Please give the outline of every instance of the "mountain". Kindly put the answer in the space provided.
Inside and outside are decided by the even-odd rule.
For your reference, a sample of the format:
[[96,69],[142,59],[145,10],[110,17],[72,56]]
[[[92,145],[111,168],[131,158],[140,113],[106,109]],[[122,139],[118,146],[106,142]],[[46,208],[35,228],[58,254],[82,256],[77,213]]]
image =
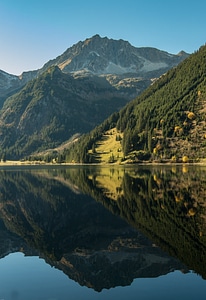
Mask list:
[[69,74],[64,73],[56,66],[51,67],[36,79],[31,81],[18,93],[12,96],[6,100],[3,107],[0,112],[0,121],[1,125],[0,132],[0,144],[3,149],[7,148],[7,154],[14,158],[25,156],[35,151],[49,148],[53,148],[66,141],[78,133],[84,133],[89,131],[115,111],[124,106],[128,101],[127,95],[121,94],[105,79],[98,76],[75,78]]
[[20,76],[12,75],[0,70],[0,105],[2,106],[3,101],[9,96],[13,94],[24,86],[29,81],[37,77],[46,71],[50,66],[57,66],[65,73],[71,73],[77,76],[85,76],[92,75],[105,76],[110,83],[120,89],[130,88],[135,89],[135,96],[149,85],[153,79],[158,77],[171,68],[176,65],[190,55],[182,51],[175,55],[150,47],[143,47],[139,48],[132,46],[129,42],[122,40],[117,40],[109,39],[106,37],[102,38],[98,35],[95,36],[79,42],[66,50],[66,51],[55,59],[48,61],[41,69],[25,72],[23,72]]
[[70,72],[75,72],[84,71],[88,73],[99,75],[106,74],[116,74],[120,75],[125,74],[135,74],[136,78],[154,71],[159,71],[159,75],[179,63],[182,59],[187,57],[189,55],[182,51],[177,56],[154,48],[147,47],[137,48],[133,46],[128,42],[123,40],[117,40],[109,39],[106,37],[102,38],[98,35],[96,35],[91,38],[86,39],[85,41],[81,41],[65,51],[62,55],[44,65],[43,70],[53,65],[57,65],[63,71],[67,73]]
[[130,100],[136,96],[152,83],[154,79],[158,77],[173,67],[177,65],[190,55],[182,51],[176,55],[154,48],[148,47],[143,47],[139,48],[132,46],[129,42],[122,40],[115,40],[105,37],[103,38],[96,34],[95,36],[79,42],[66,50],[63,54],[45,64],[39,72],[41,72],[51,66],[56,65],[65,73],[71,73],[75,76],[83,76],[95,75],[105,77],[109,83],[120,91],[128,93],[129,92],[128,96]]
[[198,51],[191,55],[176,67],[170,70],[135,99],[129,103],[120,111],[111,115],[105,122],[101,124],[86,136],[81,139],[73,148],[68,151],[68,161],[87,162],[102,162],[99,158],[105,149],[102,147],[100,152],[97,148],[114,134],[114,139],[118,144],[118,153],[113,154],[110,150],[111,161],[124,162],[138,162],[143,160],[173,162],[178,162],[199,161],[205,158],[206,154],[206,120],[205,116],[206,104],[206,46],[202,46]]
[[0,71],[0,108],[1,108],[6,98],[20,90],[28,81],[32,79],[37,75],[37,71],[24,72],[19,76],[9,74],[1,70]]
[[[189,55],[183,52],[174,55],[152,48],[135,48],[125,41],[102,38],[97,35],[67,49],[63,54],[47,63],[39,70],[23,73],[20,77],[1,72],[0,83],[3,106],[0,112],[0,156],[7,154],[8,158],[14,159],[24,157],[36,152],[55,147],[79,134],[88,132],[114,112],[119,110],[144,90],[158,77],[185,59]],[[5,100],[8,95],[12,96]]]

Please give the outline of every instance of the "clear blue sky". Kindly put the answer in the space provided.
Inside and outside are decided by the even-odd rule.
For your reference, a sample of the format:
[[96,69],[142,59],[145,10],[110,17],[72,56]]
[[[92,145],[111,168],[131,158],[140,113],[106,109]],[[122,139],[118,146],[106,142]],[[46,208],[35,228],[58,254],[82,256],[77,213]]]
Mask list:
[[55,58],[78,41],[82,41],[96,34],[113,39],[123,39],[129,41],[132,45],[137,47],[148,46],[157,48],[175,54],[182,50],[191,53],[198,49],[206,42],[206,0],[175,0],[171,1],[167,0],[109,0],[0,0],[0,35],[1,39],[0,48],[0,69],[12,74],[20,74],[24,71],[37,69],[41,67],[49,60]]

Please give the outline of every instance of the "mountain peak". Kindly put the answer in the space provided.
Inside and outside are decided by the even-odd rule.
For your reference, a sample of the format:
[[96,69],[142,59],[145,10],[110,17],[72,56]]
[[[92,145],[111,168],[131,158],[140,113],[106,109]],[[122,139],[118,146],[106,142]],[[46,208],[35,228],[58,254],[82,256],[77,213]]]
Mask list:
[[87,38],[85,41],[85,42],[93,40],[98,40],[102,39],[99,34],[96,34],[90,38]]
[[113,74],[119,75],[128,74],[132,74],[136,77],[140,77],[147,72],[159,71],[154,77],[158,76],[165,72],[172,67],[178,64],[182,58],[181,56],[168,53],[151,47],[137,48],[133,46],[127,41],[110,39],[107,37],[100,37],[99,33],[82,42],[77,43],[67,50],[61,55],[55,59],[47,63],[42,69],[46,69],[52,65],[58,65],[61,70],[65,73],[73,73],[83,71],[94,75]]

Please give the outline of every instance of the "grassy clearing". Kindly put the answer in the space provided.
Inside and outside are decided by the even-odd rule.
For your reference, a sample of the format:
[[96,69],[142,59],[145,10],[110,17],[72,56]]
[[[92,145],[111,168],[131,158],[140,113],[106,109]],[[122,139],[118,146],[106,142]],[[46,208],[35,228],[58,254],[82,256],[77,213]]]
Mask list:
[[105,132],[100,141],[97,142],[95,146],[95,150],[89,150],[89,153],[92,153],[95,162],[104,164],[105,163],[120,163],[123,157],[123,154],[121,144],[121,140],[123,136],[122,133],[118,132],[116,128],[113,128]]

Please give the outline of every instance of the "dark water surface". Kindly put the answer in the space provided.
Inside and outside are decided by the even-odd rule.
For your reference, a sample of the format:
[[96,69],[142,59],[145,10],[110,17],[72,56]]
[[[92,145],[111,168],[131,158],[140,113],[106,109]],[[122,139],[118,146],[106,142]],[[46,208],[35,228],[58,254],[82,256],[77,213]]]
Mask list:
[[4,168],[0,169],[0,300],[19,300],[118,299],[205,299],[206,289],[206,168],[197,166],[117,167],[57,167],[40,167]]

